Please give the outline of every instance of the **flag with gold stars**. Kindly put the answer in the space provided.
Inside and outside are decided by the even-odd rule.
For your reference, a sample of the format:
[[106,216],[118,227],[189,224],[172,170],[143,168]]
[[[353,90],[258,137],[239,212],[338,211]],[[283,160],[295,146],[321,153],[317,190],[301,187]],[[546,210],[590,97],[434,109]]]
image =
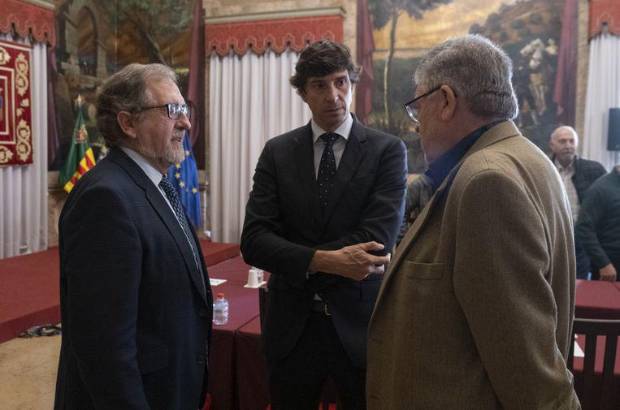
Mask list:
[[178,191],[181,202],[189,219],[196,228],[202,225],[200,197],[198,182],[198,173],[195,159],[191,148],[189,134],[186,132],[183,142],[183,146],[185,151],[185,159],[181,162],[170,167],[168,173],[168,178]]

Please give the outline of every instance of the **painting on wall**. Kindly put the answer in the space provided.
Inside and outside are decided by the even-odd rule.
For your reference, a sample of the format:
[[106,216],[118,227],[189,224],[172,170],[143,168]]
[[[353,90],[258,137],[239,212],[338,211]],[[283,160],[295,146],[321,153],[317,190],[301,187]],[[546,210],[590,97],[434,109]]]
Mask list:
[[95,103],[97,90],[106,78],[126,65],[132,63],[161,63],[173,67],[177,73],[182,90],[186,87],[188,72],[193,0],[117,0],[102,2],[91,0],[56,0],[57,11],[58,45],[55,51],[57,70],[54,83],[59,134],[59,148],[53,161],[49,165],[49,170],[57,170],[64,163],[68,150],[77,113],[76,98],[83,98],[83,113],[91,144],[97,157],[105,155],[105,147],[96,127],[96,114]]
[[[514,70],[513,82],[519,102],[519,114],[515,121],[525,135],[542,149],[546,151],[549,133],[561,122],[558,114],[561,110],[553,100],[561,32],[561,18],[565,0],[369,0],[369,10],[372,16],[375,47],[373,57],[374,77],[372,111],[368,119],[370,125],[400,136],[408,144],[409,173],[423,172],[425,165],[418,137],[404,111],[402,104],[412,98],[414,92],[412,78],[415,68],[425,51],[448,38],[473,33],[484,35],[502,47],[513,60]],[[562,122],[572,124],[572,120]]]

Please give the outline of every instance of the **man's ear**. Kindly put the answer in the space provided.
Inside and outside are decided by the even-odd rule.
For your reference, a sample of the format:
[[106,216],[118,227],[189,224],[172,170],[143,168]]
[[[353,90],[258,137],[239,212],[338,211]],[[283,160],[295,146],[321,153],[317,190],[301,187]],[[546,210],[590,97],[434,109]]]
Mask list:
[[442,85],[440,90],[444,97],[444,104],[442,108],[441,115],[442,120],[447,121],[451,120],[454,116],[456,111],[458,101],[456,95],[452,89],[452,88],[447,85]]
[[121,129],[129,138],[134,139],[137,137],[137,132],[135,126],[136,120],[134,116],[130,113],[126,111],[120,111],[117,115],[117,121]]

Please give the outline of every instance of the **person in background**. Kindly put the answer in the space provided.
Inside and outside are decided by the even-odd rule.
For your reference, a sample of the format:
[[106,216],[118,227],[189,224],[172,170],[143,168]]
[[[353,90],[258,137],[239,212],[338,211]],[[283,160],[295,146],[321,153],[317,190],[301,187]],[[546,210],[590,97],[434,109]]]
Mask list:
[[566,367],[574,312],[575,266],[573,230],[568,200],[556,169],[543,152],[523,136],[512,121],[519,110],[512,84],[512,63],[505,52],[483,36],[469,35],[449,40],[432,48],[420,61],[415,74],[414,99],[405,105],[409,116],[415,122],[429,167],[426,174],[431,180],[433,195],[402,240],[386,273],[369,326],[367,391],[368,409],[375,410],[418,409],[580,409],[571,374]]
[[189,109],[179,91],[174,70],[159,64],[130,64],[106,80],[97,98],[97,125],[110,149],[109,154],[80,179],[65,203],[59,220],[60,291],[62,338],[54,410],[195,410],[202,407],[206,395],[208,350],[212,318],[212,296],[207,271],[197,238],[166,175],[169,166],[184,160],[183,137],[190,126]]
[[[571,126],[560,126],[551,133],[549,141],[549,147],[551,151],[551,159],[559,172],[565,187],[571,207],[574,225],[576,225],[580,207],[585,195],[586,190],[600,177],[606,173],[605,168],[598,162],[579,157],[576,153],[579,142],[579,136]],[[577,279],[588,279],[591,271],[590,260],[581,243],[576,238],[575,245],[577,268]]]
[[620,165],[616,165],[611,172],[597,180],[586,192],[580,211],[576,227],[576,239],[581,242],[591,261],[595,279],[610,281],[619,281],[618,272],[620,265]]
[[368,322],[382,278],[383,267],[394,244],[403,214],[406,177],[406,152],[404,144],[396,137],[365,127],[350,112],[354,84],[358,81],[359,69],[353,64],[348,47],[325,40],[311,44],[300,54],[291,83],[312,112],[312,120],[306,125],[269,140],[262,151],[255,171],[253,188],[248,201],[241,241],[241,251],[247,263],[271,272],[263,337],[268,370],[272,409],[316,410],[325,380],[330,376],[336,386],[340,402],[344,409],[363,410],[365,406],[366,335]]

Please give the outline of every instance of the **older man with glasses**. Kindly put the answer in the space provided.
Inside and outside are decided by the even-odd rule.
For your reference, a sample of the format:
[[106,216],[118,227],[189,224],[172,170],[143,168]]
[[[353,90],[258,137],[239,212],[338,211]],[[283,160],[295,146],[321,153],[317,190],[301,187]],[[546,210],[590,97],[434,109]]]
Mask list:
[[169,166],[184,159],[183,139],[190,126],[191,107],[186,104],[178,88],[174,72],[168,66],[131,64],[109,78],[103,85],[97,100],[97,125],[110,149],[109,154],[81,179],[68,197],[59,221],[60,295],[63,332],[55,402],[55,410],[123,409],[195,410],[203,406],[207,383],[208,340],[211,332],[212,296],[207,273],[197,238],[182,208],[177,193],[165,176]]
[[517,101],[511,82],[513,65],[506,53],[484,37],[472,35],[449,40],[431,49],[421,61],[415,73],[415,98],[405,106],[416,125],[429,166],[426,175],[430,181],[432,196],[401,242],[385,276],[369,326],[367,396],[369,409],[578,409],[579,405],[566,364],[574,306],[575,266],[570,207],[558,173],[545,154],[523,136],[512,121],[517,113]]

